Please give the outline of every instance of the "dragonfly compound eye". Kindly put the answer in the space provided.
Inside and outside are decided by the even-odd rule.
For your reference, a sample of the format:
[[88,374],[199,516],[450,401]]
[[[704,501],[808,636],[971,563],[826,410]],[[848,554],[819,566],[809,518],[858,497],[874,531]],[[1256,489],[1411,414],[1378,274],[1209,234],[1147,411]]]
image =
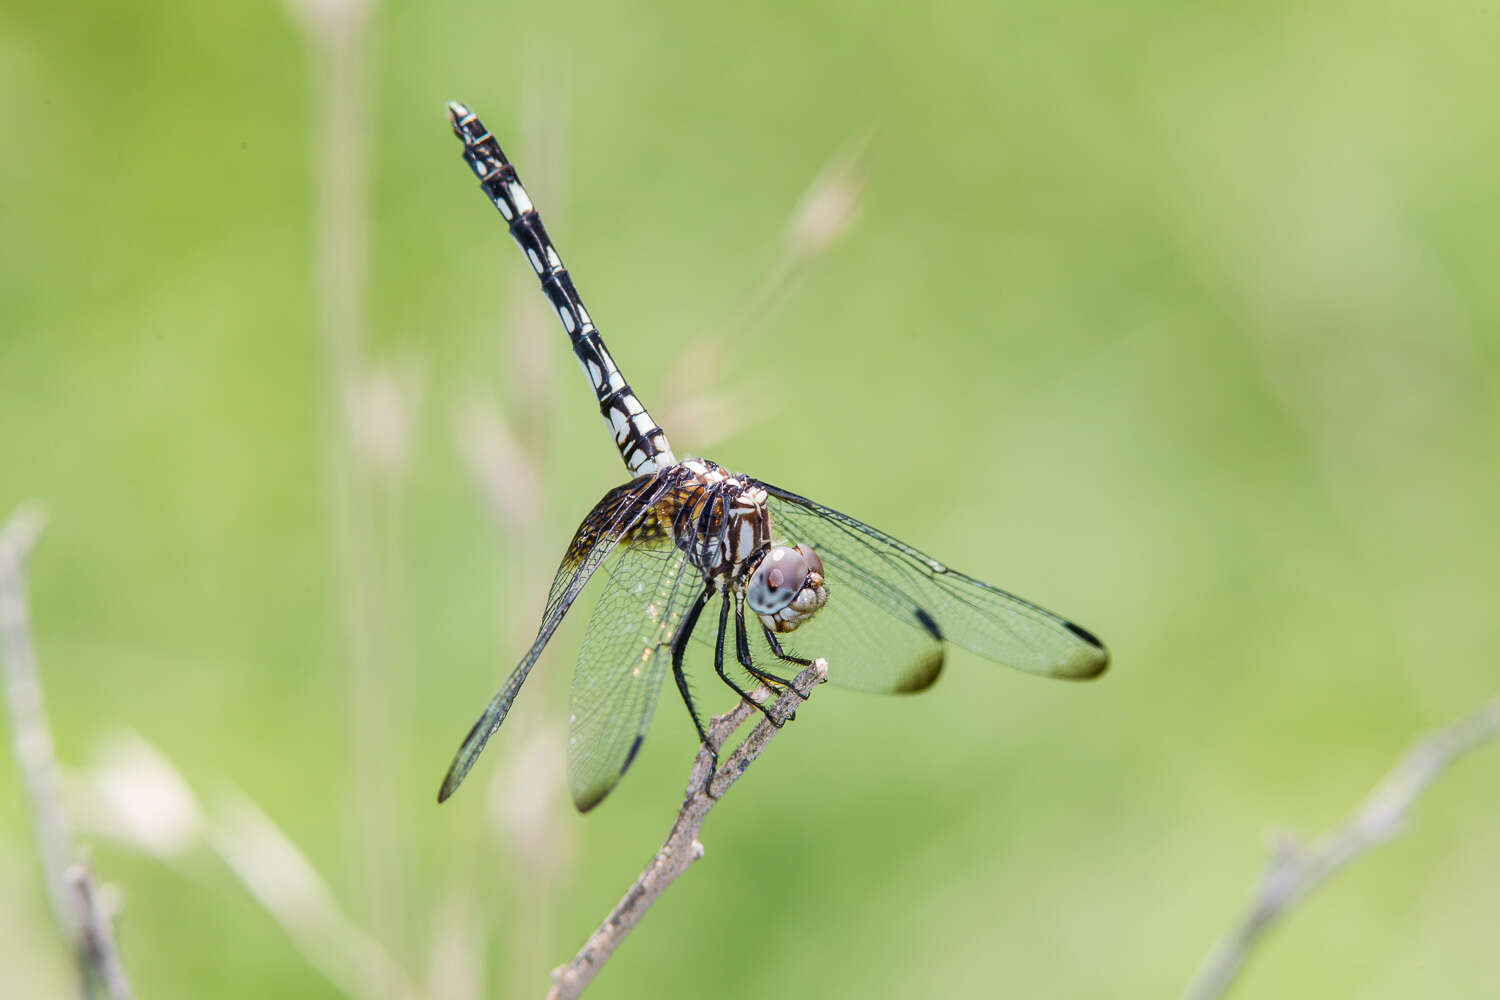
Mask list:
[[[751,610],[760,615],[773,615],[790,605],[803,586],[810,569],[808,560],[799,547],[778,546],[771,549],[763,558],[751,577],[746,590],[746,601]],[[816,555],[811,558],[816,564]]]
[[816,574],[820,579],[823,575],[823,567],[821,561],[813,549],[809,546],[805,544],[798,544],[796,547],[797,551],[802,554],[807,566],[809,573]]

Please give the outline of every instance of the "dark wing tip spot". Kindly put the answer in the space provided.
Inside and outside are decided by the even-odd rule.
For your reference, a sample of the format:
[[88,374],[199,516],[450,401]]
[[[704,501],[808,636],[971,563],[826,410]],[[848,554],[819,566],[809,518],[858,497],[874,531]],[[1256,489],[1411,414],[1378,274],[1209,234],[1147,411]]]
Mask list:
[[1068,678],[1076,680],[1089,680],[1104,674],[1110,665],[1110,654],[1098,638],[1083,628],[1071,622],[1065,622],[1066,629],[1091,647],[1091,651],[1078,658],[1081,662],[1075,662],[1065,674]]
[[916,664],[911,671],[892,692],[902,694],[918,693],[932,686],[940,676],[944,663],[944,651],[942,646],[938,645],[933,650],[930,656]]
[[635,759],[643,743],[644,734],[637,734],[620,768],[615,780],[603,783],[575,795],[574,803],[579,813],[587,813],[604,800],[629,768]]
[[1072,679],[1081,680],[1091,680],[1099,677],[1105,673],[1110,665],[1110,656],[1106,650],[1101,649],[1096,658],[1086,669],[1075,674]]
[[1088,644],[1102,651],[1105,649],[1103,643],[1095,636],[1085,629],[1070,621],[1064,622],[1066,629]]
[[944,637],[937,623],[925,609],[919,607],[914,610],[914,616],[918,624],[935,639],[942,640]]
[[638,733],[621,766],[619,774],[623,776],[633,762],[643,742],[643,735]]

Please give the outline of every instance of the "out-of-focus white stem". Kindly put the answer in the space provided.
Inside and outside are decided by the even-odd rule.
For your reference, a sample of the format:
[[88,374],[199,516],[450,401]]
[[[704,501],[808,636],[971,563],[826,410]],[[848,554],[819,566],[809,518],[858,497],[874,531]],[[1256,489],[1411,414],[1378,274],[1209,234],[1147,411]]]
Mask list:
[[0,661],[4,670],[4,699],[9,713],[16,758],[28,794],[38,852],[41,857],[49,899],[59,928],[77,955],[84,993],[89,997],[97,984],[113,1000],[131,1000],[132,994],[113,941],[109,915],[99,903],[96,887],[85,866],[75,863],[70,824],[62,803],[61,784],[32,641],[24,564],[47,522],[39,505],[23,505],[0,528]]
[[109,1000],[133,1000],[133,994],[114,943],[110,915],[102,904],[98,889],[86,865],[74,863],[64,874],[74,900],[79,928],[79,947],[87,981],[99,983]]
[[1500,696],[1477,712],[1414,743],[1341,826],[1305,846],[1290,836],[1279,839],[1252,903],[1212,951],[1183,995],[1183,1000],[1212,1000],[1226,993],[1262,936],[1277,920],[1335,872],[1364,853],[1403,832],[1407,813],[1423,790],[1455,759],[1500,736]]
[[19,507],[0,530],[0,659],[4,666],[5,699],[10,718],[14,754],[28,795],[35,841],[43,866],[47,890],[55,918],[70,942],[77,937],[78,923],[65,872],[73,861],[70,828],[62,806],[53,741],[46,717],[43,694],[30,633],[29,608],[23,565],[45,527],[47,517],[39,505],[29,504]]

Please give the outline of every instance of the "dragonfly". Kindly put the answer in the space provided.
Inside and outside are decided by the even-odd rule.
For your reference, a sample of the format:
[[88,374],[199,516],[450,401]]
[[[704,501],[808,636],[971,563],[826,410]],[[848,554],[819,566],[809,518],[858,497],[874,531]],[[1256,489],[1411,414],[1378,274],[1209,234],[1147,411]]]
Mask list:
[[888,534],[798,494],[696,457],[679,460],[606,348],[514,167],[477,116],[455,101],[447,115],[467,162],[537,276],[572,345],[631,480],[607,492],[578,526],[552,582],[535,639],[465,737],[441,785],[439,803],[453,795],[505,719],[524,683],[565,616],[593,577],[606,581],[585,632],[571,686],[566,769],[573,801],[581,813],[598,806],[628,770],[644,741],[669,670],[712,766],[718,762],[683,668],[690,640],[711,646],[716,675],[777,725],[782,722],[746,690],[747,682],[780,691],[791,684],[785,675],[813,662],[793,651],[790,643],[827,661],[830,682],[873,692],[919,692],[937,681],[948,643],[1029,673],[1071,680],[1095,678],[1106,670],[1110,656],[1100,639],[1067,619],[946,565]]

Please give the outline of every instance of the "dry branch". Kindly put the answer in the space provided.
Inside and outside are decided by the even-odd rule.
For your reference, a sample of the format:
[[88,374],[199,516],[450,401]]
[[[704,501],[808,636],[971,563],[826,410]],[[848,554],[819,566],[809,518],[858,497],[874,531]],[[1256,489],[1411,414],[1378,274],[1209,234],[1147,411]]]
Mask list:
[[1495,698],[1479,711],[1414,743],[1360,804],[1342,826],[1305,846],[1289,835],[1279,839],[1252,903],[1229,933],[1217,944],[1184,994],[1182,1000],[1212,1000],[1225,994],[1260,939],[1278,918],[1344,865],[1404,831],[1406,814],[1422,791],[1454,760],[1500,735],[1500,698]]
[[[706,748],[701,748],[690,775],[686,796],[664,845],[569,964],[555,968],[548,1000],[570,1000],[577,997],[589,984],[622,941],[634,929],[656,898],[704,852],[697,835],[709,811],[754,761],[779,730],[763,717],[747,738],[720,764],[710,787],[705,786],[712,760]],[[820,659],[801,672],[770,710],[777,719],[787,720],[810,695],[812,686],[826,679],[827,662]],[[728,713],[712,719],[708,728],[709,741],[717,750],[756,709],[743,700]],[[770,692],[763,686],[751,694],[758,700],[769,697]]]

